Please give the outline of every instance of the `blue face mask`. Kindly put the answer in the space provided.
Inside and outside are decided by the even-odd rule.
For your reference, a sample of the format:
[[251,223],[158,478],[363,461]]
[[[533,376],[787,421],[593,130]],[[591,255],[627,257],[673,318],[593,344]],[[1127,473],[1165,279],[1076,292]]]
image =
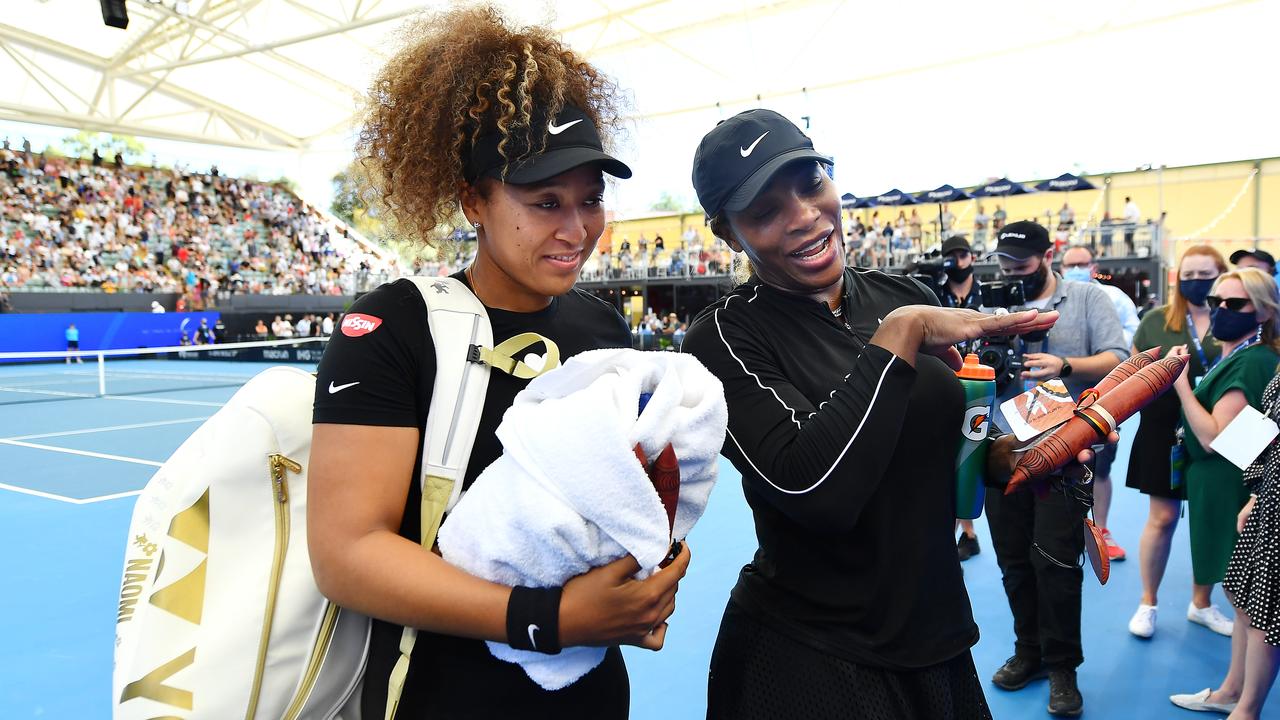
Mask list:
[[1212,335],[1220,341],[1230,342],[1239,340],[1257,331],[1258,323],[1255,313],[1234,311],[1224,307],[1219,307],[1211,311],[1211,322],[1210,327]]
[[1092,281],[1093,277],[1092,271],[1087,267],[1072,267],[1064,269],[1063,276],[1065,280],[1087,283]]
[[1178,290],[1181,295],[1193,306],[1198,306],[1203,305],[1207,296],[1211,290],[1216,278],[1208,279],[1185,279],[1179,281]]

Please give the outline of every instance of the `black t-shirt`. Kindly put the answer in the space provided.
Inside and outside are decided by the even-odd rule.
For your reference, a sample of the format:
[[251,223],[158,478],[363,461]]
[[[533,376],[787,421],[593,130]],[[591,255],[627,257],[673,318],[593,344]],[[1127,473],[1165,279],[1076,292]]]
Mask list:
[[[330,341],[318,368],[313,421],[324,423],[424,428],[431,400],[436,364],[424,300],[411,281],[402,280],[380,287],[357,300]],[[419,634],[397,717],[405,718],[570,717],[626,717],[629,701],[628,679],[620,650],[611,648],[602,664],[573,685],[554,693],[541,690],[518,666],[495,659],[482,641],[423,632]],[[616,308],[577,288],[536,313],[520,313],[488,308],[495,344],[522,332],[535,332],[556,342],[563,359],[591,349],[630,346],[630,332]],[[505,411],[528,382],[494,370],[490,377],[479,428],[464,478],[465,488],[502,453],[495,431]],[[402,626],[375,620],[362,701],[364,717],[383,717],[388,677],[398,657]],[[399,534],[416,542],[420,536],[420,487],[412,481]],[[422,456],[419,446],[413,477],[420,477]],[[546,350],[538,343],[526,350],[539,355]],[[463,273],[453,276],[466,283]]]
[[822,303],[771,288],[754,278],[702,312],[687,332],[683,346],[723,381],[730,414],[724,453],[742,474],[745,496],[753,511],[759,547],[751,564],[744,567],[731,597],[749,613],[819,650],[854,662],[897,670],[927,667],[952,659],[976,643],[978,636],[954,547],[955,469],[965,397],[955,374],[941,360],[921,354],[914,369],[885,349],[867,344],[886,314],[905,304],[938,304],[935,295],[915,280],[874,271],[846,270],[842,323]]

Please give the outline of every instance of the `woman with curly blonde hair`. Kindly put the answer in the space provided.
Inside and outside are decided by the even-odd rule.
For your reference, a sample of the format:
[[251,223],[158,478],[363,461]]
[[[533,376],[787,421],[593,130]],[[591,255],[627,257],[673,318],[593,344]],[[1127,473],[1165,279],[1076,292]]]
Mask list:
[[[619,644],[661,649],[678,581],[688,567],[688,551],[644,581],[631,579],[640,568],[630,556],[573,578],[562,588],[511,588],[471,576],[419,546],[420,429],[425,426],[435,374],[434,352],[423,300],[410,281],[385,284],[357,301],[348,316],[361,316],[335,333],[318,368],[308,523],[312,564],[320,591],[338,604],[375,618],[360,707],[367,718],[396,714],[395,691],[389,691],[405,626],[420,629],[397,708],[400,718],[557,717],[623,718],[628,714],[629,684]],[[410,26],[404,46],[377,76],[358,149],[399,229],[424,241],[459,210],[478,233],[476,260],[455,278],[467,284],[487,308],[496,342],[530,331],[543,337],[533,354],[559,349],[561,358],[602,347],[630,347],[630,333],[618,310],[573,286],[604,229],[604,173],[626,179],[631,170],[604,151],[600,133],[617,125],[617,90],[609,80],[544,28],[513,28],[491,7],[433,15]],[[561,646],[608,646],[604,661],[572,685],[554,692],[544,691],[517,666],[493,658],[484,641],[498,641],[526,650],[556,654]],[[502,453],[494,430],[526,380],[493,372],[463,487]]]

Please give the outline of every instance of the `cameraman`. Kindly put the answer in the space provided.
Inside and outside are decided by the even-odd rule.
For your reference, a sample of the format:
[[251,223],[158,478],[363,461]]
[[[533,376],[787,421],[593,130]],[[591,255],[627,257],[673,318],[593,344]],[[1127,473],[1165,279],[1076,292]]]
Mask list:
[[943,266],[946,276],[945,290],[941,294],[941,304],[946,307],[977,309],[980,304],[978,285],[973,276],[973,259],[971,247],[963,233],[948,238],[942,245],[941,250],[944,261]]
[[[1076,716],[1084,707],[1074,671],[1083,661],[1080,628],[1081,596],[1083,573],[1079,563],[1084,550],[1083,521],[1091,504],[1092,485],[1084,483],[1063,487],[1060,482],[1042,498],[1031,492],[987,493],[986,507],[995,553],[1014,620],[1015,653],[993,676],[994,685],[1014,691],[1047,674],[1050,680],[1050,714]],[[1049,268],[1054,254],[1047,229],[1033,221],[1020,221],[1005,225],[997,234],[996,254],[1005,281],[1022,281],[1027,307],[1059,312],[1059,320],[1049,332],[1016,340],[1024,354],[1023,380],[1033,383],[1061,376],[1074,398],[1127,357],[1121,326],[1110,299],[1099,286],[1064,280]],[[1013,382],[1000,394],[999,403],[1024,391],[1024,383]],[[1002,429],[1009,429],[1000,412],[995,416]]]

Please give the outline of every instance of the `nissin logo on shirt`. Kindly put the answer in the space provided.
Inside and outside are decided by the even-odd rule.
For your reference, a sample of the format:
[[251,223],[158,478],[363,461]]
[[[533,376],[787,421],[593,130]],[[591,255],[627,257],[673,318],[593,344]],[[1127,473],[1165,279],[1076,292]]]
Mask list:
[[382,322],[382,319],[374,316],[357,313],[349,313],[344,318],[341,324],[341,332],[348,337],[358,337],[369,334],[378,328]]

